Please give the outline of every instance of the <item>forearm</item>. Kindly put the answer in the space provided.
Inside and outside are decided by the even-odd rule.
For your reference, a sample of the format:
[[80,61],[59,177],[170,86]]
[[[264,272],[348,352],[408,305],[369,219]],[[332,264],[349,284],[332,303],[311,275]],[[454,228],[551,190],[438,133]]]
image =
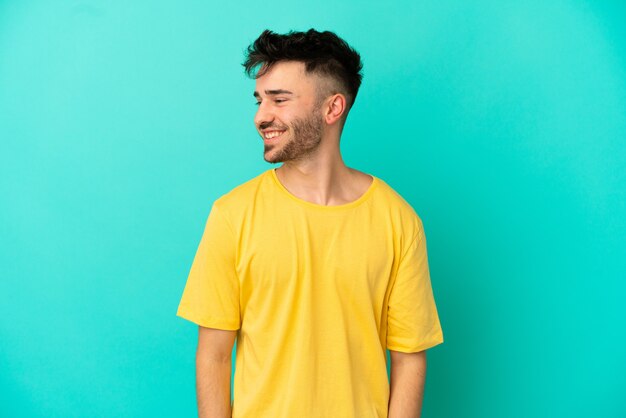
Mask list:
[[231,368],[231,362],[229,358],[222,361],[210,360],[202,359],[198,358],[196,362],[196,386],[199,418],[231,418],[231,397],[230,390]]
[[421,414],[424,390],[426,371],[426,351],[418,353],[408,353],[391,352],[390,397],[388,418],[419,418]]

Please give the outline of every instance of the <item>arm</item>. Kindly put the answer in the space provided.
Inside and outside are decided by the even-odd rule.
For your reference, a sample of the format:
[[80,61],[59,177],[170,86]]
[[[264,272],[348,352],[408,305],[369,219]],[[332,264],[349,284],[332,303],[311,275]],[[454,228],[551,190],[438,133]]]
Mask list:
[[421,414],[426,371],[426,351],[411,353],[406,353],[390,350],[391,363],[389,412],[388,418],[419,418]]
[[231,355],[237,331],[215,329],[199,326],[198,345],[196,355],[196,384],[198,408],[198,414],[200,418],[231,418],[231,398],[230,389],[231,367]]

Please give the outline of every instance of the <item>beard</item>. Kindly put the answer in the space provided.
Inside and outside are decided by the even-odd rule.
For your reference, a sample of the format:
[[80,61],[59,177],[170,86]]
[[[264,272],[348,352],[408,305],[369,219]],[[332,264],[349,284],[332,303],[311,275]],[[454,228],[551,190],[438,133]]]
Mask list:
[[[273,144],[265,145],[264,154],[264,158],[267,162],[274,163],[296,160],[301,160],[312,154],[318,147],[321,142],[323,131],[323,122],[321,117],[317,112],[313,112],[309,117],[298,119],[294,119],[291,125],[291,139],[284,138],[284,144]],[[277,149],[276,153],[271,156],[266,155],[275,149]]]

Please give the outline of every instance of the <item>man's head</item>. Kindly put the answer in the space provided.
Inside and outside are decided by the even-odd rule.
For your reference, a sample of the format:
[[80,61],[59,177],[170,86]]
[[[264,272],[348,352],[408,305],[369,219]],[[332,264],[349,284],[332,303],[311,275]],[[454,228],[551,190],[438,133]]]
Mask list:
[[[332,32],[318,32],[312,29],[306,32],[290,32],[285,35],[279,35],[268,30],[264,31],[256,41],[248,47],[244,66],[247,74],[256,80],[257,87],[254,94],[260,107],[255,117],[255,124],[265,142],[265,159],[271,163],[302,158],[316,150],[326,129],[333,129],[339,137],[348,112],[355,100],[362,78],[362,64],[358,53]],[[282,135],[273,137],[279,130]]]

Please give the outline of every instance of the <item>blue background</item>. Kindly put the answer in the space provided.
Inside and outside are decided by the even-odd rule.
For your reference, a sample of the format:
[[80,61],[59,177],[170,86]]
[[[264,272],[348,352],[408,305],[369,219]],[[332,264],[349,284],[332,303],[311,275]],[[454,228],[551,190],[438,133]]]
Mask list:
[[430,351],[423,417],[626,417],[626,311],[623,300],[626,288],[626,6],[624,2],[562,1],[412,1],[378,2],[324,0],[319,2],[87,1],[56,2],[0,1],[0,416],[7,417],[114,417],[191,416],[196,415],[194,369],[197,326],[174,316],[212,202],[217,197],[272,166],[262,159],[263,145],[254,129],[254,82],[243,76],[243,49],[267,27],[276,31],[316,29],[336,31],[363,55],[365,78],[341,141],[346,164],[384,179],[411,203],[424,222],[434,289],[446,342]]

